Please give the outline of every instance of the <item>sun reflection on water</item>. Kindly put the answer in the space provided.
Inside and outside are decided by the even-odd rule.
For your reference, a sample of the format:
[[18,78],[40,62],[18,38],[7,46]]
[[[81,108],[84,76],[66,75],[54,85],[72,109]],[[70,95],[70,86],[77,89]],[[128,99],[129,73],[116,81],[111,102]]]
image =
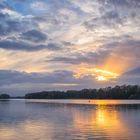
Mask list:
[[[106,104],[102,102],[102,105],[100,104],[96,106],[96,110],[92,110],[85,112],[87,111],[79,112],[77,114],[77,109],[74,113],[73,111],[74,117],[74,124],[76,128],[83,131],[83,133],[88,134],[89,134],[92,136],[96,136],[96,135],[100,136],[104,136],[103,135],[111,139],[116,140],[121,136],[123,137],[124,133],[128,138],[131,138],[133,136],[129,132],[129,130],[127,124],[125,124],[123,118],[121,118],[120,114],[113,108],[110,109]],[[86,125],[89,124],[90,124],[90,127]]]

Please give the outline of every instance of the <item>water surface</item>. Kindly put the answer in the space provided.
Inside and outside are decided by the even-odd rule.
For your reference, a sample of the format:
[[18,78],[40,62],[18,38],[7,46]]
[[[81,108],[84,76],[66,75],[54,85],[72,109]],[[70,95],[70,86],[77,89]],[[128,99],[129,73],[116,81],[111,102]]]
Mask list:
[[10,100],[8,101],[0,101],[0,140],[95,140],[136,140],[140,139],[140,100]]

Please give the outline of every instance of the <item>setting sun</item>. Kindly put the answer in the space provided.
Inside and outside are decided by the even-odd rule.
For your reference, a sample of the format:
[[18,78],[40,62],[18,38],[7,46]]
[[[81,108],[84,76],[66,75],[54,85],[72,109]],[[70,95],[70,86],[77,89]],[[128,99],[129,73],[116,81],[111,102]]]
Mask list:
[[107,80],[106,77],[102,76],[100,76],[100,75],[95,78],[99,81],[106,81]]
[[99,81],[108,81],[112,79],[117,79],[119,75],[119,74],[109,71],[101,69],[95,68],[94,70],[97,76],[96,75],[96,80]]
[[82,64],[75,68],[75,75],[73,75],[77,78],[81,78],[85,76],[90,76],[94,78],[92,79],[96,79],[98,81],[108,81],[113,80],[118,78],[120,74],[117,73],[110,70],[106,70],[101,68],[96,68],[90,65],[84,64],[86,65]]

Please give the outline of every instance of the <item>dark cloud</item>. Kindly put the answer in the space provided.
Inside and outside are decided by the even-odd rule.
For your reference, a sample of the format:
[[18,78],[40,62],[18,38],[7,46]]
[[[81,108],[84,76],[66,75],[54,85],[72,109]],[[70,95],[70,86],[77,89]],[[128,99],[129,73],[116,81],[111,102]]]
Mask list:
[[111,6],[116,6],[129,7],[135,7],[133,6],[138,7],[139,7],[139,5],[140,1],[138,0],[132,0],[134,1],[130,0],[99,0],[100,3],[105,5],[108,6],[113,5]]
[[71,71],[55,71],[51,73],[30,73],[22,72],[7,70],[0,70],[0,84],[1,86],[4,85],[18,84],[25,83],[47,83],[45,84],[50,83],[71,83],[75,81],[75,77],[74,79],[73,74]]
[[1,2],[0,5],[0,9],[1,9],[5,8],[5,4],[4,6]]
[[108,19],[112,19],[119,18],[119,16],[117,12],[113,11],[111,11],[107,12],[105,15],[101,16],[105,19],[108,18]]
[[20,20],[16,18],[16,19],[14,18],[10,15],[6,13],[0,13],[0,36],[4,36],[8,35],[12,33],[19,33],[26,30],[30,24],[29,22],[24,20],[22,21],[20,21]]
[[[5,92],[9,94],[16,95],[23,94],[23,95],[30,91],[31,92],[33,92],[45,90],[56,90],[61,89],[61,90],[69,87],[69,84],[74,84],[78,82],[79,80],[74,78],[73,75],[74,74],[70,71],[56,71],[49,73],[30,73],[22,72],[7,70],[0,70],[0,92]],[[67,86],[65,86],[66,83]],[[71,86],[70,86],[71,88],[73,87]],[[63,85],[64,84],[64,87]]]
[[28,51],[36,51],[44,49],[53,50],[60,50],[60,49],[59,45],[51,43],[50,43],[47,45],[40,44],[36,45],[32,43],[28,43],[24,41],[20,41],[19,39],[19,41],[9,40],[1,40],[0,43],[0,48],[9,50],[13,50]]
[[9,13],[2,12],[2,10],[14,11],[13,10],[6,2],[0,2],[0,36],[2,35],[6,35],[11,33],[12,32],[16,32],[22,29],[20,25],[20,22],[17,20],[13,19],[13,16],[12,18],[10,14],[9,16]]
[[77,54],[76,56],[66,57],[55,57],[52,59],[46,61],[48,61],[57,62],[69,64],[75,64],[86,63],[91,64],[98,65],[102,63],[104,63],[105,59],[109,54],[109,50],[107,51],[91,52],[84,55],[79,54],[79,55]]
[[128,71],[121,75],[121,76],[118,81],[118,83],[123,84],[128,84],[126,85],[130,84],[134,85],[135,84],[140,84],[140,67],[136,67],[138,68],[134,68]]
[[2,13],[0,13],[0,18],[1,20],[7,17],[7,15]]
[[17,21],[15,21],[9,18],[11,17],[7,14],[0,13],[0,35],[5,35],[9,34],[13,32],[17,32],[17,31],[21,30],[21,27],[19,22]]
[[14,1],[21,2],[26,2],[28,0],[16,0]]
[[140,50],[140,42],[139,40],[131,39],[126,40],[128,39],[121,41],[116,41],[111,43],[105,44],[105,47],[107,48],[111,48],[113,47],[117,49],[115,49],[117,54],[122,54],[123,51],[123,56],[124,56],[134,57],[138,59],[140,58],[140,52],[139,54]]
[[122,0],[124,1],[120,0],[110,0],[111,3],[113,3],[117,5],[126,6],[128,6],[132,7],[130,6],[135,7],[140,7],[140,4],[139,6],[140,2],[139,0],[132,0],[134,1],[130,0]]
[[[108,6],[129,6],[129,4],[131,0],[99,0],[100,3],[105,5]],[[134,1],[135,1],[136,0],[134,0]]]
[[140,78],[140,67],[138,67],[136,68],[131,70],[123,74],[128,76],[132,75],[130,76],[137,75],[138,77],[138,74]]
[[122,18],[119,14],[118,12],[113,10],[113,11],[106,12],[101,18],[100,20],[102,20],[102,23],[107,26],[113,25],[111,26],[115,25],[119,25],[123,23],[124,17]]
[[23,26],[22,24],[21,26],[21,23],[17,21],[14,21],[10,20],[12,21],[8,20],[4,23],[6,24],[1,24],[1,28],[0,33],[2,35],[6,35],[13,32],[14,33],[20,31],[21,31],[21,30]]
[[26,32],[25,32],[21,34],[21,38],[27,40],[35,42],[39,42],[44,41],[47,39],[47,35],[45,34],[40,31],[36,30],[31,30]]
[[4,8],[11,9],[9,5],[5,2],[4,1],[0,1],[0,9],[6,9]]
[[105,12],[104,14],[99,17],[93,18],[89,20],[84,22],[85,27],[89,29],[96,29],[96,27],[103,26],[113,27],[123,24],[124,17],[122,18],[117,11],[111,10],[113,11]]
[[54,43],[49,43],[47,46],[48,49],[53,51],[54,50],[61,50],[61,48],[60,44]]
[[[35,23],[33,18],[29,16],[30,17],[23,15],[22,14],[24,13],[20,13],[13,8],[10,4],[11,3],[4,2],[0,2],[0,36],[4,36],[11,35],[11,36],[16,33],[16,34],[20,34],[29,30],[29,29],[32,30],[33,28],[37,28],[37,23]],[[22,0],[21,1],[22,3]]]

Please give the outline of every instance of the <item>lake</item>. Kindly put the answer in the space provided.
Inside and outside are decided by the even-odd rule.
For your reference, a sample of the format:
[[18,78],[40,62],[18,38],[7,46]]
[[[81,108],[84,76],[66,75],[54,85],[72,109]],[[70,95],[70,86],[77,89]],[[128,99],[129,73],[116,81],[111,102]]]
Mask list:
[[0,140],[95,140],[136,140],[140,139],[140,100],[23,100],[25,99],[16,100],[0,100]]

